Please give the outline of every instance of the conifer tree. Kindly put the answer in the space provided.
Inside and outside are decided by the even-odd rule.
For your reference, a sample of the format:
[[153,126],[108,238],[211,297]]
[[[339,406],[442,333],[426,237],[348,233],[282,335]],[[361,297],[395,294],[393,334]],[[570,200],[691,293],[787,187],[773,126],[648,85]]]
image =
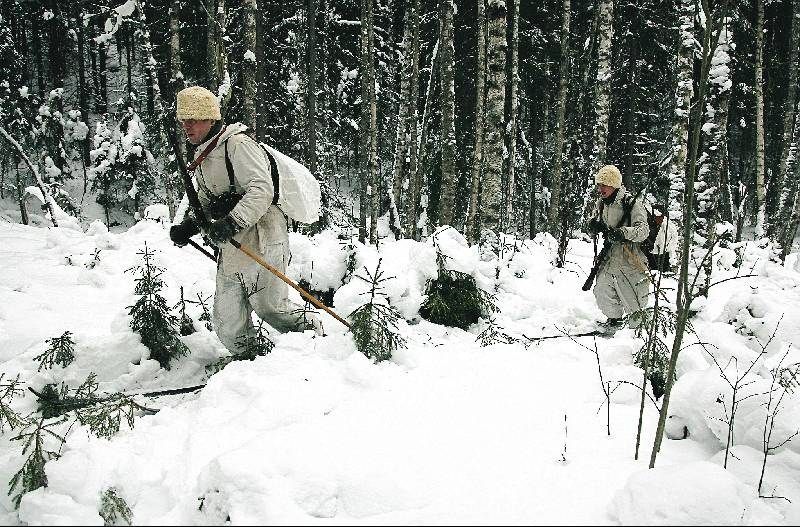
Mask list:
[[488,316],[497,310],[491,295],[479,287],[473,276],[459,271],[446,269],[445,264],[447,256],[440,249],[435,240],[434,241],[437,252],[438,275],[436,279],[428,281],[426,285],[426,297],[420,308],[420,315],[428,321],[438,324],[466,329],[472,324],[476,323],[481,317]]
[[169,369],[171,360],[188,354],[188,349],[180,340],[175,328],[178,322],[177,318],[171,314],[164,298],[161,294],[164,284],[161,278],[163,270],[153,262],[153,254],[145,244],[144,250],[138,252],[142,257],[144,264],[126,270],[137,276],[135,290],[139,298],[133,306],[129,306],[129,313],[132,317],[131,328],[140,334],[143,344],[150,349],[152,358],[158,361],[163,368]]
[[49,348],[33,359],[40,362],[37,372],[44,368],[50,369],[57,364],[66,367],[74,361],[74,347],[75,343],[72,339],[72,333],[66,330],[61,336],[48,339],[45,342],[49,344]]
[[[47,462],[60,457],[60,448],[65,441],[64,437],[52,429],[67,421],[66,417],[55,421],[47,421],[43,417],[29,423],[21,433],[10,440],[15,441],[23,441],[22,455],[28,455],[19,471],[14,474],[9,482],[9,496],[16,491],[12,498],[13,505],[18,509],[23,495],[39,488],[47,486],[47,477],[44,467]],[[54,439],[57,444],[53,446]]]
[[369,284],[370,288],[368,292],[369,298],[368,302],[359,307],[349,315],[352,324],[351,328],[357,348],[363,354],[376,362],[390,359],[394,351],[405,347],[405,340],[399,335],[397,325],[400,315],[394,307],[388,304],[387,296],[382,291],[382,283],[390,279],[383,276],[381,269],[381,260],[379,259],[375,272],[371,273],[368,269],[364,268],[366,276],[358,275],[355,276]]
[[15,378],[4,381],[4,373],[0,373],[0,433],[4,432],[7,425],[12,430],[22,425],[24,420],[11,406],[14,397],[23,393],[19,373]]
[[124,499],[118,495],[118,490],[114,487],[110,487],[102,494],[99,513],[106,525],[131,525],[133,517],[132,511]]

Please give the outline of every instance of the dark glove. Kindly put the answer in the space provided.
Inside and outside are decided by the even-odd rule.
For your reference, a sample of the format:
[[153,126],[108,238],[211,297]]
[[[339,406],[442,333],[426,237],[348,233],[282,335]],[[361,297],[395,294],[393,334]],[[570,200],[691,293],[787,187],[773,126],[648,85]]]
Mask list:
[[188,217],[179,224],[170,226],[169,236],[173,243],[179,247],[185,246],[189,241],[191,237],[200,232],[199,228],[190,216]]
[[605,235],[608,241],[613,243],[622,242],[625,238],[624,234],[620,228],[613,228],[606,231]]
[[207,235],[211,242],[218,246],[222,245],[236,234],[240,229],[239,225],[229,216],[227,216],[218,221],[212,222],[208,230]]
[[592,234],[604,233],[607,229],[606,225],[600,220],[596,217],[592,217],[587,223],[587,227],[588,231]]

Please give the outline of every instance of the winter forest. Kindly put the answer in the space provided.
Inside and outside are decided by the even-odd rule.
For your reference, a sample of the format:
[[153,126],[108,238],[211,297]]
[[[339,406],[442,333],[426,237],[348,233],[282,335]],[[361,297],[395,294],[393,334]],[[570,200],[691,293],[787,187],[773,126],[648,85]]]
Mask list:
[[[798,114],[800,0],[0,0],[0,490],[0,523],[9,525],[470,524],[517,525],[800,524],[800,121]],[[308,312],[318,312],[326,331],[279,332],[254,316],[257,330],[236,355],[224,347],[212,327],[216,272],[210,245],[175,246],[168,231],[191,211],[183,168],[197,153],[176,116],[177,92],[197,84],[216,94],[224,122],[246,124],[250,136],[303,164],[321,185],[321,213],[316,223],[289,222],[288,294]],[[648,304],[625,314],[618,332],[602,330],[610,320],[589,289],[612,233],[586,230],[597,196],[595,176],[603,165],[618,166],[625,189],[663,213],[674,238],[649,224],[670,265],[645,270]]]

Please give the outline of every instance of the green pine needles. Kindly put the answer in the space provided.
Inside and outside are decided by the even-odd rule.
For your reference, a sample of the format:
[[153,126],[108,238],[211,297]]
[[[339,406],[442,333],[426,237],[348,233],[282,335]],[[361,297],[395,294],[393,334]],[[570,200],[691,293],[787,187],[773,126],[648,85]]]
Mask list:
[[117,494],[117,489],[111,486],[102,494],[99,513],[103,519],[105,525],[131,525],[133,516],[131,509],[122,497]]
[[20,387],[21,383],[19,374],[13,379],[4,381],[4,374],[0,372],[0,433],[5,432],[6,427],[12,430],[20,426],[24,423],[24,419],[11,407],[11,403],[15,396],[22,394],[24,390]]
[[[10,440],[23,442],[22,456],[28,455],[21,468],[10,480],[8,494],[12,499],[15,508],[19,508],[22,497],[25,493],[47,486],[47,478],[44,467],[47,462],[60,457],[60,449],[65,441],[64,437],[51,429],[66,422],[66,417],[57,421],[45,422],[45,418],[43,417],[35,421],[30,422],[20,434]],[[50,446],[54,439],[58,442],[57,451]]]
[[47,369],[51,369],[57,364],[66,367],[74,361],[74,347],[75,343],[72,339],[72,333],[66,330],[61,336],[48,339],[45,342],[49,344],[49,348],[33,359],[40,362],[37,371],[41,371],[43,368]]
[[395,308],[387,304],[375,302],[380,296],[387,297],[382,291],[381,284],[391,278],[384,278],[383,273],[380,269],[381,263],[379,258],[375,273],[370,273],[368,269],[363,268],[367,276],[356,275],[356,277],[370,284],[369,301],[352,312],[349,317],[351,321],[351,329],[358,350],[366,356],[376,362],[390,359],[394,351],[405,347],[406,342],[399,334],[397,325],[400,315]]
[[437,324],[464,329],[475,323],[482,317],[496,311],[491,295],[478,287],[474,277],[462,272],[440,268],[438,276],[435,280],[429,280],[427,284],[426,297],[420,308],[420,314],[424,319]]
[[153,263],[153,254],[145,244],[144,250],[139,252],[143,259],[143,265],[131,268],[126,271],[138,275],[135,279],[135,293],[140,296],[134,305],[129,307],[129,313],[132,317],[131,328],[140,334],[143,344],[150,349],[152,358],[158,361],[162,368],[170,369],[170,362],[175,358],[188,354],[188,350],[178,337],[175,327],[179,324],[178,318],[171,314],[164,298],[160,293],[164,286],[164,282],[160,277],[164,270]]
[[419,310],[421,317],[431,322],[451,327],[466,329],[472,324],[478,322],[479,318],[488,316],[497,311],[492,295],[479,288],[474,277],[465,273],[444,268],[444,263],[447,256],[442,253],[436,244],[439,271],[436,279],[428,281],[426,285],[426,297]]
[[264,356],[271,352],[274,347],[274,343],[269,337],[263,322],[260,322],[254,334],[250,335],[245,334],[236,339],[236,344],[240,352],[232,355],[224,357],[214,363],[207,366],[206,371],[211,375],[220,371],[230,363],[234,361],[249,360],[251,361],[260,356]]

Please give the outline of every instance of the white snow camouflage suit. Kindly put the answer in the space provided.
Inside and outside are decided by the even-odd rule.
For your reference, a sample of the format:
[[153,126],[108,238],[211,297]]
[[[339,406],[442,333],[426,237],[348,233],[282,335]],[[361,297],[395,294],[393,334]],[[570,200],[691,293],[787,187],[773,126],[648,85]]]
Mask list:
[[[613,244],[609,255],[601,265],[593,290],[598,306],[606,317],[617,319],[641,309],[647,306],[649,289],[649,277],[642,269],[647,270],[647,260],[639,248],[639,243],[645,240],[649,233],[646,210],[641,200],[637,198],[633,204],[629,221],[619,227],[626,240]],[[618,227],[624,214],[623,201],[629,202],[634,197],[621,185],[612,203],[604,204],[602,199],[598,199],[595,205],[592,217],[600,218],[607,227],[612,228]]]
[[[195,171],[199,200],[206,210],[212,194],[219,195],[229,189],[230,181],[225,162],[225,141],[233,168],[236,192],[243,196],[229,215],[243,228],[233,238],[251,249],[279,271],[285,273],[289,258],[287,219],[280,209],[272,205],[274,192],[269,163],[263,150],[257,142],[243,133],[248,128],[239,122],[228,126],[222,131],[217,144]],[[225,243],[220,249],[217,270],[212,324],[219,339],[233,353],[239,352],[236,340],[245,335],[254,337],[255,331],[251,317],[253,311],[264,321],[280,332],[312,328],[300,321],[302,306],[288,300],[288,285],[230,243]],[[201,154],[214,137],[197,147],[196,156]]]

